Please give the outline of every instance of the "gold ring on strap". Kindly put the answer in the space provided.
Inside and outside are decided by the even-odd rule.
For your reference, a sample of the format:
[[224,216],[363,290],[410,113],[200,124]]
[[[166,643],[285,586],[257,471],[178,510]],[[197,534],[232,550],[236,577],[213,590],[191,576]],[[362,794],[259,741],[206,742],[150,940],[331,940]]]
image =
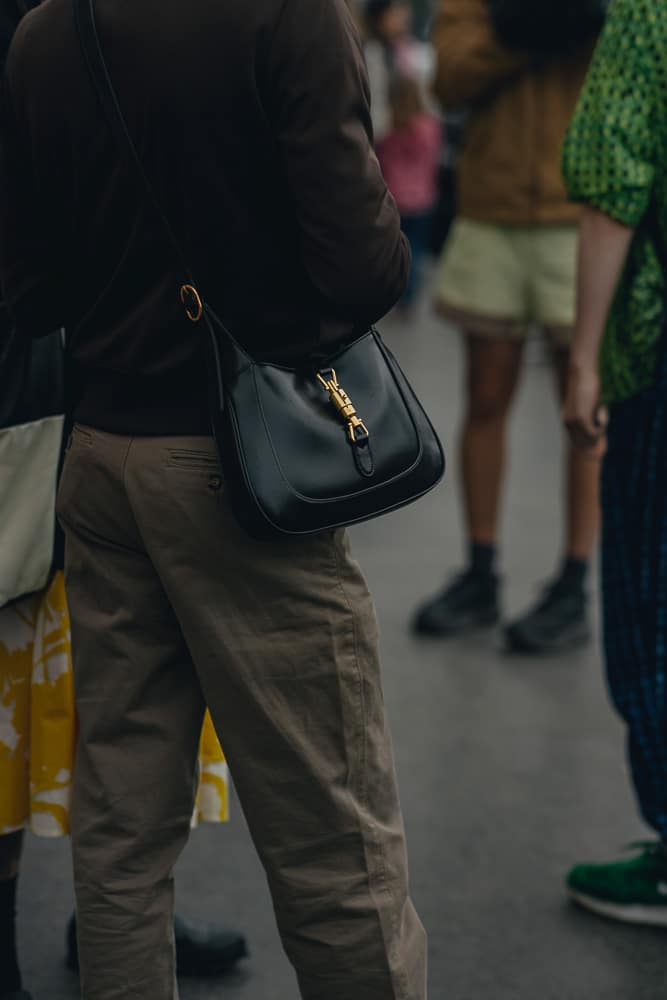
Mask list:
[[200,321],[203,315],[204,307],[200,296],[196,288],[189,284],[184,284],[180,290],[180,298],[186,312],[187,317],[191,322],[196,323]]

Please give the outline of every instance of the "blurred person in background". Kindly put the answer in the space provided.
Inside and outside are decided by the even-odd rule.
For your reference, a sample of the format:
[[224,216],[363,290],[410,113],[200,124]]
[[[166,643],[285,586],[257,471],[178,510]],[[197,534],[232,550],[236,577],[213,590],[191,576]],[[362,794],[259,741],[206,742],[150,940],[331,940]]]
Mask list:
[[576,448],[584,455],[597,453],[606,434],[608,444],[602,477],[604,647],[612,699],[627,727],[630,765],[641,812],[653,835],[648,843],[636,845],[626,858],[607,863],[577,865],[567,883],[575,901],[596,912],[622,921],[667,926],[667,343],[665,339],[667,243],[667,0],[615,0],[565,145],[564,172],[571,196],[586,205],[582,219],[577,320],[565,414]]
[[392,128],[392,111],[390,99],[390,89],[395,76],[411,77],[419,81],[426,91],[431,79],[433,70],[433,56],[432,47],[419,41],[413,34],[413,12],[409,0],[367,0],[364,7],[365,39],[364,49],[371,91],[371,112],[375,142],[379,143]]
[[406,310],[413,306],[420,290],[423,263],[429,247],[429,236],[433,213],[438,197],[438,175],[443,139],[442,125],[439,119],[427,109],[422,87],[416,77],[399,74],[394,77],[389,87],[390,128],[378,145],[378,153],[385,180],[397,203],[401,216],[401,226],[412,247],[412,269],[409,283],[401,303]]
[[[505,444],[507,420],[517,387],[529,327],[540,326],[548,336],[553,352],[558,392],[564,394],[574,319],[578,208],[569,202],[559,169],[563,139],[581,89],[603,14],[597,5],[592,15],[585,0],[536,5],[529,0],[441,0],[435,31],[437,58],[436,92],[445,108],[467,108],[464,145],[458,165],[459,211],[445,249],[436,292],[438,310],[463,330],[467,357],[467,407],[461,445],[463,488],[469,550],[467,568],[450,584],[418,610],[414,625],[420,635],[446,636],[497,623],[500,617],[499,580],[496,569],[498,520],[506,457]],[[561,568],[536,605],[505,630],[509,648],[537,654],[584,644],[590,637],[585,583],[598,529],[599,456],[572,449],[568,457],[565,554]]]

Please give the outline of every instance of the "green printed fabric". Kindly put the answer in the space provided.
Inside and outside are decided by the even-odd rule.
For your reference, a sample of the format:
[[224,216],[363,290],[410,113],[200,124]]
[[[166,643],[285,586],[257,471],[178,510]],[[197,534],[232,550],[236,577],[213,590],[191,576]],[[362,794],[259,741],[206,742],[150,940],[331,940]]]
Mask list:
[[666,282],[658,254],[667,243],[667,0],[614,0],[564,146],[564,175],[571,198],[594,206],[637,231],[611,313],[603,345],[601,362],[604,400],[616,402],[634,397],[652,383],[663,326]]

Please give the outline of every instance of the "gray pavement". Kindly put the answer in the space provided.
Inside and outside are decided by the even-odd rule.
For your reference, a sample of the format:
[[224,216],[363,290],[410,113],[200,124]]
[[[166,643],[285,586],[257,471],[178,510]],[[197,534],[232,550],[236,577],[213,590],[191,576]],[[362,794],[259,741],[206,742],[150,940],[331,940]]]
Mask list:
[[[503,656],[497,636],[487,634],[451,642],[419,642],[405,628],[415,602],[432,591],[460,561],[461,550],[454,440],[461,407],[461,356],[457,337],[425,310],[407,329],[390,320],[384,330],[427,405],[448,447],[451,463],[447,485],[418,506],[354,531],[356,548],[375,593],[382,627],[387,699],[393,725],[411,855],[414,896],[431,937],[431,1000],[664,1000],[667,996],[667,937],[662,932],[616,925],[580,913],[565,902],[562,877],[572,861],[602,858],[645,832],[636,816],[624,759],[621,728],[608,707],[598,650],[542,662]],[[297,1000],[295,979],[280,949],[266,887],[237,804],[228,828],[207,827],[196,832],[177,872],[179,908],[189,916],[225,921],[246,931],[252,956],[235,975],[218,983],[183,983],[182,1000]],[[508,613],[519,611],[552,570],[559,555],[562,445],[549,370],[532,351],[512,428],[512,459],[504,521],[505,604]],[[29,840],[20,895],[20,935],[26,982],[37,1000],[69,1000],[78,996],[77,980],[63,969],[63,931],[73,903],[67,843]]]

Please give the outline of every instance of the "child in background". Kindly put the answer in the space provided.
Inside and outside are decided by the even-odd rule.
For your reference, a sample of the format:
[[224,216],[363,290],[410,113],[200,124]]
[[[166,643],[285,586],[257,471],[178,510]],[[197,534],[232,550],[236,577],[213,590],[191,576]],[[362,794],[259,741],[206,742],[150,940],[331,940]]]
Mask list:
[[363,23],[365,43],[364,47],[371,91],[371,113],[376,144],[384,139],[391,128],[391,113],[389,95],[391,81],[397,74],[417,78],[425,89],[429,90],[435,68],[434,52],[431,45],[418,41],[412,33],[413,13],[410,0],[366,0]]
[[389,92],[391,128],[378,145],[378,153],[386,182],[396,201],[401,215],[402,227],[411,244],[413,263],[410,281],[402,302],[407,309],[413,305],[420,289],[422,265],[428,246],[429,228],[438,196],[437,178],[443,143],[443,132],[440,120],[428,111],[422,85],[412,76],[397,74],[391,82]]

